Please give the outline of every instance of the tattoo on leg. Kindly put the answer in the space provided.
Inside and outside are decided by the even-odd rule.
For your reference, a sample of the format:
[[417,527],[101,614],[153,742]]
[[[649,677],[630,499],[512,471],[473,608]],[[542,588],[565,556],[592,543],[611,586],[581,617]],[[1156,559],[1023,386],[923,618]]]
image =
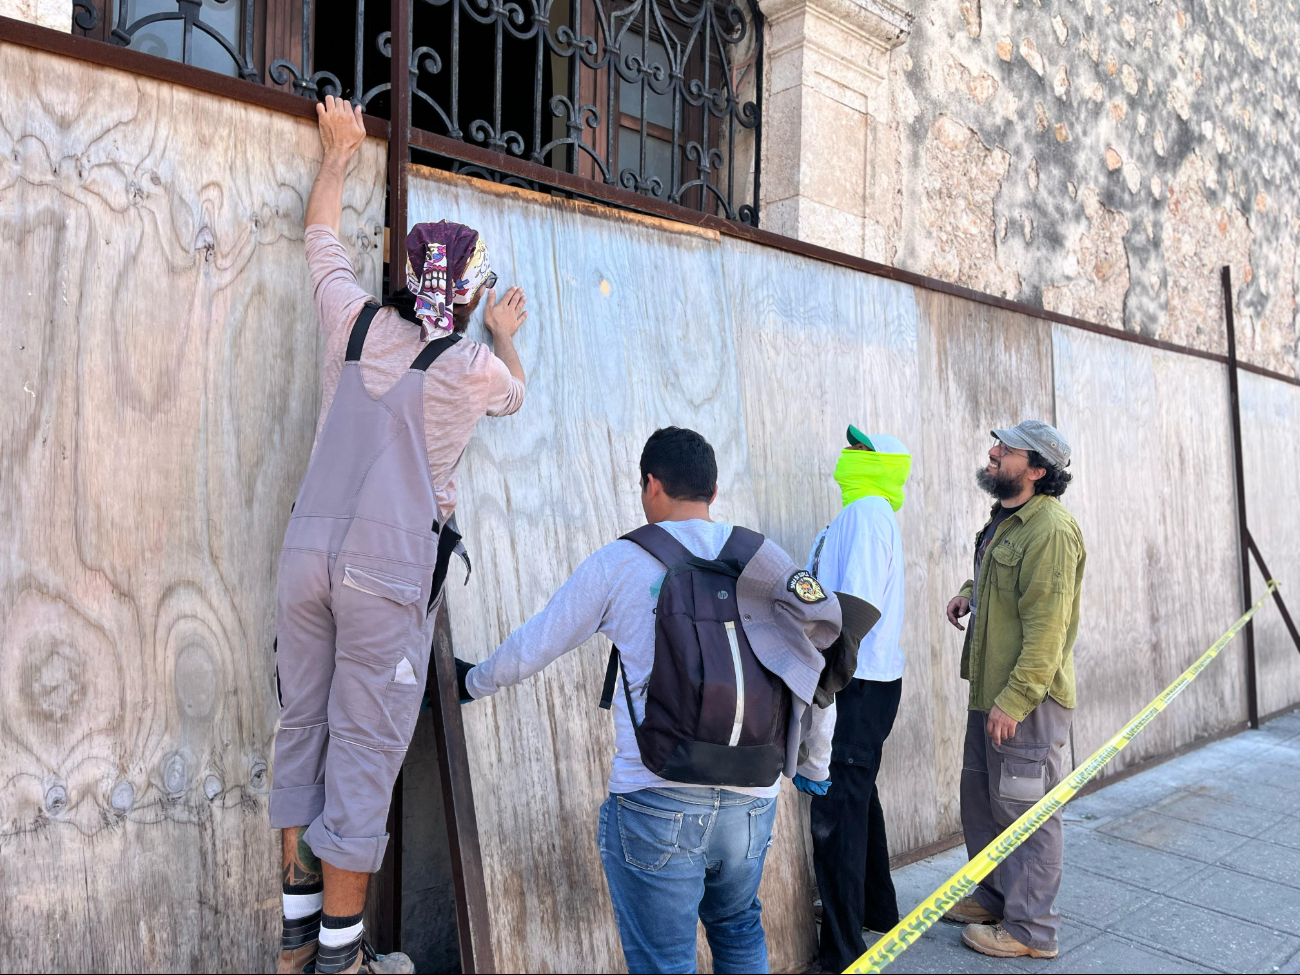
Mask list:
[[297,839],[296,855],[283,867],[283,884],[292,887],[318,885],[322,880],[322,870],[321,861],[315,855],[303,837],[301,830]]

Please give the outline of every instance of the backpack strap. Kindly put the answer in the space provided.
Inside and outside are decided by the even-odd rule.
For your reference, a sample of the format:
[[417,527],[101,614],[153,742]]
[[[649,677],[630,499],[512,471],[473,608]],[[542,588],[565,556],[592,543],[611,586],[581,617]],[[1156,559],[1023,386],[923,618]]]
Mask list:
[[616,645],[612,645],[608,661],[602,695],[599,705],[600,709],[611,710],[614,692],[621,664],[620,657],[620,651]]
[[668,531],[657,525],[645,525],[624,535],[621,539],[633,542],[641,547],[651,555],[669,568],[687,561],[695,556]]
[[428,343],[413,362],[410,368],[419,371],[426,371],[439,356],[448,350],[451,346],[460,341],[461,335],[455,333]]
[[726,543],[718,556],[718,561],[727,562],[733,561],[738,564],[742,571],[747,564],[757,553],[765,541],[765,536],[759,533],[740,526],[734,526]]
[[615,644],[611,648],[603,690],[599,708],[607,710],[611,710],[615,686],[621,671],[623,679],[623,685],[629,718],[635,731],[639,733],[640,728],[637,722],[628,680],[625,671],[622,667],[620,651]]
[[350,333],[345,355],[345,361],[360,361],[362,350],[371,323],[380,306],[373,303],[366,303],[358,314]]
[[[670,569],[695,557],[690,551],[668,532],[657,525],[644,525],[620,538],[635,543]],[[612,646],[608,660],[606,675],[599,708],[607,710],[611,708],[616,684],[621,668],[620,652],[617,646]],[[628,696],[629,713],[635,726],[635,717],[624,673],[624,689]]]

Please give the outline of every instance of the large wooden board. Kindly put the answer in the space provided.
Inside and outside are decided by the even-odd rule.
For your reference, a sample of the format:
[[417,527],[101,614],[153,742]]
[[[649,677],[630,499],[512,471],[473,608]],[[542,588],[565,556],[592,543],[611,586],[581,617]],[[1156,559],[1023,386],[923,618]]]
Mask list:
[[924,422],[922,485],[926,501],[925,588],[915,602],[908,626],[918,626],[923,615],[929,627],[928,636],[934,728],[933,765],[937,792],[933,841],[960,831],[959,789],[970,687],[959,675],[964,632],[955,630],[946,620],[946,605],[973,572],[974,535],[987,520],[993,499],[976,486],[974,472],[985,464],[993,442],[989,431],[1032,418],[1054,420],[1050,329],[1041,321],[939,293],[917,289],[921,398]]
[[[1226,369],[1219,364],[1054,325],[1057,414],[1061,430],[1073,446],[1073,481],[1064,499],[1080,523],[1088,553],[1075,658],[1080,705],[1075,720],[1075,743],[1081,758],[1097,748],[1203,652],[1241,614],[1238,548]],[[1111,772],[1217,732],[1245,719],[1244,642],[1238,640],[1112,763]]]
[[[313,124],[11,45],[0,47],[0,328],[3,419],[0,429],[0,750],[0,963],[9,971],[268,971],[278,946],[278,836],[268,827],[265,807],[277,710],[273,664],[275,565],[284,524],[310,450],[318,402],[317,331],[302,246],[303,210],[320,151]],[[364,282],[379,286],[384,146],[369,143],[359,155],[348,190],[344,232]]]
[[[871,432],[892,433],[917,452],[914,475],[899,519],[908,559],[908,599],[925,583],[923,562],[925,498],[920,488],[922,412],[918,403],[916,315],[912,288],[808,259],[736,241],[724,241],[723,291],[734,323],[747,440],[760,528],[803,565],[816,534],[841,511],[841,494],[832,476],[850,422]],[[894,851],[911,849],[934,839],[935,792],[927,628],[923,615],[908,622],[903,643],[908,663],[898,721],[889,743],[880,787]],[[806,858],[779,878],[781,885],[813,889],[807,800],[791,793],[786,809],[807,846]],[[794,906],[805,918],[812,902],[810,894]]]
[[[462,461],[459,519],[475,568],[467,587],[452,585],[448,599],[455,650],[463,659],[480,660],[540,608],[586,555],[645,521],[639,505],[638,458],[645,438],[658,427],[674,423],[699,429],[717,449],[721,484],[715,516],[747,524],[756,520],[730,323],[722,302],[715,300],[721,274],[716,236],[514,191],[486,192],[470,181],[414,168],[410,184],[410,221],[448,219],[473,225],[483,234],[504,287],[518,282],[528,293],[530,317],[516,343],[528,374],[527,397],[519,414],[482,422]],[[497,962],[501,971],[623,971],[623,963],[596,843],[596,820],[613,752],[612,721],[597,706],[609,644],[599,636],[519,686],[463,710]],[[773,966],[789,967],[807,958],[792,956],[784,922],[803,891],[764,890]],[[777,871],[784,859],[803,856],[797,831],[780,829],[768,862]]]
[[[1240,371],[1239,380],[1244,469],[1249,527],[1273,576],[1282,584],[1282,592],[1293,620],[1300,624],[1300,387]],[[1255,617],[1259,709],[1262,716],[1300,703],[1300,654],[1276,608],[1270,604]],[[1262,593],[1265,580],[1252,561],[1254,598]]]

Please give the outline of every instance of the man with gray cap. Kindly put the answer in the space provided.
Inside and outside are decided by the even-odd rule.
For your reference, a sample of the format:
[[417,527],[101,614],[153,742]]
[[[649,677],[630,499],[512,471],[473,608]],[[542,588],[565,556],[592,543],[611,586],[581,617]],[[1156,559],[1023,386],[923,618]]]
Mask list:
[[[991,431],[996,441],[976,479],[979,486],[996,498],[989,521],[975,539],[974,576],[948,604],[946,617],[955,628],[964,629],[959,619],[971,613],[960,673],[971,684],[961,786],[961,817],[969,855],[973,857],[1064,778],[1063,753],[1076,700],[1072,651],[1079,620],[1079,601],[1086,554],[1078,525],[1058,499],[1069,483],[1070,447],[1059,431],[1043,421],[1028,420],[1011,429]],[[962,941],[973,950],[998,957],[1056,958],[1059,914],[1054,905],[1061,879],[1063,836],[1059,812],[1034,833],[978,886],[945,915],[945,920],[966,924]]]

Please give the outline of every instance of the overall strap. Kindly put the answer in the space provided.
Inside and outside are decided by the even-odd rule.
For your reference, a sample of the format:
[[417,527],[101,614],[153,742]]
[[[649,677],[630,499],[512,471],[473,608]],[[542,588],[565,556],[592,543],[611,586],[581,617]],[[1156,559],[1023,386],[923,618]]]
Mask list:
[[692,553],[668,531],[657,525],[645,525],[620,537],[638,545],[659,561],[669,568],[682,563],[694,557]]
[[410,368],[419,371],[426,371],[433,362],[442,354],[461,339],[461,334],[452,334],[428,343],[415,359]]
[[345,361],[360,361],[362,350],[371,323],[380,306],[373,303],[367,303],[358,314],[351,331],[346,350]]
[[740,526],[734,526],[726,543],[718,556],[718,561],[735,561],[742,570],[757,553],[765,541],[765,536],[759,533]]

